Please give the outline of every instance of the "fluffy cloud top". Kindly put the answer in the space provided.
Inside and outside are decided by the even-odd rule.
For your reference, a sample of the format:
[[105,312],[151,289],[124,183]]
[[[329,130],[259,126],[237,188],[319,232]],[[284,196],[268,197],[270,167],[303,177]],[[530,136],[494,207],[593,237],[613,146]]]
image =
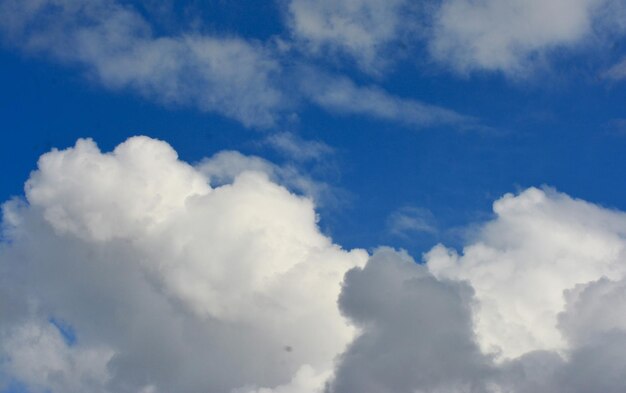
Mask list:
[[[469,119],[454,111],[393,96],[381,88],[359,87],[345,77],[334,77],[342,82],[337,88],[318,70],[320,82],[325,82],[321,92],[308,87],[311,67],[292,52],[280,50],[279,37],[263,42],[216,34],[210,35],[194,32],[171,35],[155,33],[147,19],[129,4],[114,0],[95,0],[87,2],[74,0],[0,0],[0,34],[5,42],[29,54],[49,57],[61,63],[79,67],[93,80],[110,89],[129,90],[162,104],[194,107],[200,110],[217,113],[236,120],[249,127],[270,128],[284,120],[284,116],[306,101],[323,108],[348,114],[367,115],[420,127],[436,125],[456,125]],[[359,58],[371,68],[382,62],[379,53],[388,41],[395,37],[395,18],[402,1],[385,2],[368,0],[313,3],[299,0],[290,3],[296,37],[307,43],[307,47],[339,47]]]
[[626,365],[626,262],[626,214],[603,208],[550,190],[528,189],[519,195],[505,195],[494,204],[495,217],[477,230],[461,253],[439,245],[424,256],[424,264],[417,264],[407,254],[382,247],[370,257],[362,250],[344,251],[319,231],[312,200],[294,194],[268,177],[268,163],[227,151],[194,167],[181,161],[166,143],[138,136],[103,154],[91,140],[79,140],[73,148],[45,153],[26,185],[26,199],[4,203],[0,266],[0,385],[19,382],[33,392],[93,393],[122,392],[336,393],[351,392],[547,393],[624,392]]
[[[263,172],[243,171],[230,183],[212,189],[211,179],[194,167],[180,161],[168,144],[140,136],[126,141],[110,153],[101,153],[92,140],[79,140],[74,148],[44,154],[26,186],[27,203],[15,201],[4,204],[5,241],[0,258],[3,276],[2,287],[4,309],[16,311],[1,320],[3,370],[35,391],[81,392],[102,391],[176,391],[183,392],[222,391],[287,384],[295,377],[329,371],[332,360],[352,339],[356,330],[348,325],[335,305],[345,271],[364,263],[367,255],[362,251],[345,252],[318,231],[312,202],[270,181]],[[48,320],[54,316],[76,330],[76,344],[66,344]]]
[[626,321],[623,316],[626,296],[625,258],[626,240],[626,215],[587,203],[550,190],[529,189],[518,195],[506,195],[494,204],[495,218],[478,231],[460,256],[440,245],[424,256],[426,265],[418,265],[404,253],[386,249],[377,250],[364,268],[356,268],[347,273],[339,304],[342,311],[360,330],[360,334],[341,357],[326,392],[404,392],[575,393],[598,391],[619,392],[626,390]]
[[567,348],[567,344],[557,327],[557,316],[565,307],[564,291],[572,289],[578,284],[586,284],[604,277],[620,280],[626,272],[626,214],[612,211],[550,191],[530,189],[517,196],[507,195],[494,204],[495,219],[487,224],[475,235],[476,239],[464,248],[462,256],[439,245],[424,257],[430,269],[436,276],[459,280],[467,280],[472,286],[480,303],[476,316],[476,326],[482,348],[488,352],[501,351],[503,357],[515,357],[534,350],[562,350]]
[[394,96],[375,86],[359,86],[347,78],[330,75],[311,69],[305,69],[303,73],[301,85],[304,92],[312,102],[330,111],[341,114],[365,114],[375,118],[400,122],[410,126],[438,126],[453,125],[461,129],[477,129],[482,127],[475,119],[444,108],[409,99],[405,99]]

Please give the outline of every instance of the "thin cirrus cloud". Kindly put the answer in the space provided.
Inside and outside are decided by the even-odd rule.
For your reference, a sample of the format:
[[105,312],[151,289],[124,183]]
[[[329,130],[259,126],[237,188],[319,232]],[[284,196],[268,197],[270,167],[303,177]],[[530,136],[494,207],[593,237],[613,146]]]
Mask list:
[[390,94],[375,85],[367,86],[359,86],[349,79],[345,77],[330,75],[311,68],[302,68],[301,88],[304,94],[313,102],[328,111],[342,115],[367,115],[375,119],[397,121],[409,126],[455,126],[460,129],[472,129],[485,130],[489,127],[482,126],[478,120],[470,116],[463,115],[449,109],[410,99],[404,99]]
[[330,146],[321,141],[309,140],[305,140],[292,133],[285,132],[268,135],[260,144],[268,146],[290,159],[299,162],[318,161],[326,158],[334,153],[334,149]]
[[432,234],[437,233],[437,228],[433,214],[427,209],[411,206],[405,206],[392,212],[387,219],[387,229],[392,235],[406,238],[420,234]]
[[[625,11],[614,0],[484,1],[449,0],[417,10],[406,1],[357,0],[312,2],[308,0],[293,0],[285,3],[283,14],[289,35],[263,42],[234,37],[194,33],[171,35],[157,35],[147,20],[131,6],[111,0],[84,2],[72,0],[1,0],[0,5],[0,30],[6,43],[27,53],[48,57],[62,63],[77,66],[88,76],[109,89],[126,89],[163,104],[189,106],[235,119],[248,127],[270,128],[308,102],[331,111],[360,116],[372,116],[417,127],[464,124],[468,117],[446,108],[392,95],[377,85],[357,85],[344,75],[329,75],[330,82],[320,88],[308,86],[313,56],[337,58],[336,54],[342,54],[354,60],[358,68],[381,76],[397,59],[397,52],[412,52],[401,48],[406,44],[425,47],[432,60],[456,72],[495,71],[511,76],[526,75],[543,62],[554,49],[574,48],[606,31],[624,33],[623,23],[619,22]],[[616,65],[605,74],[614,79],[623,78],[622,65]],[[304,65],[294,70],[283,65],[295,61]],[[298,49],[294,51],[281,49],[280,41]],[[303,92],[287,88],[295,84],[304,88]],[[319,67],[316,71],[319,76],[328,72]]]
[[[157,35],[147,20],[131,6],[108,0],[81,2],[70,0],[1,0],[0,5],[0,30],[7,44],[30,54],[45,56],[62,63],[77,66],[90,78],[107,88],[129,90],[162,104],[193,107],[235,119],[250,128],[271,128],[308,103],[333,112],[357,116],[370,116],[419,128],[443,125],[476,129],[475,120],[450,109],[391,94],[376,84],[357,84],[345,75],[334,75],[315,63],[330,54],[334,61],[342,62],[342,55],[353,60],[359,69],[381,76],[398,60],[397,53],[413,50],[400,48],[408,43],[415,47],[424,46],[432,61],[455,72],[465,74],[477,71],[501,72],[512,77],[527,75],[548,61],[551,53],[559,49],[574,49],[606,34],[622,34],[625,30],[620,18],[626,11],[613,0],[474,2],[451,0],[417,10],[405,1],[384,2],[377,0],[311,2],[307,0],[293,0],[286,3],[283,12],[288,36],[261,42],[234,37],[194,33],[171,35]],[[620,62],[603,73],[608,78],[623,79],[623,67]],[[297,51],[282,48],[276,42],[285,42]],[[311,84],[312,73],[320,84]],[[301,89],[290,89],[294,84]]]
[[285,107],[283,94],[275,85],[275,74],[280,71],[280,65],[262,45],[237,38],[208,36],[195,34],[159,37],[155,36],[146,20],[132,8],[109,0],[98,0],[86,2],[70,0],[3,0],[0,4],[0,29],[9,43],[28,53],[45,55],[63,63],[75,64],[85,68],[85,72],[104,86],[113,89],[131,89],[146,97],[161,103],[193,106],[205,111],[216,112],[239,121],[248,126],[268,127],[274,123],[277,112]]
[[612,66],[603,73],[603,76],[608,79],[618,81],[626,79],[626,59],[624,59]]
[[626,213],[606,209],[554,191],[531,188],[518,195],[506,195],[494,203],[495,218],[487,223],[464,248],[462,254],[439,245],[424,256],[424,264],[417,265],[406,253],[383,248],[375,252],[364,267],[355,268],[347,273],[339,300],[340,309],[360,330],[360,334],[340,357],[326,392],[467,392],[512,393],[535,392],[545,393],[605,391],[618,393],[626,388],[623,375],[626,370],[626,319],[622,311],[626,294]]
[[[87,2],[68,0],[1,0],[0,5],[0,31],[8,44],[30,54],[48,57],[61,63],[81,67],[87,76],[107,88],[117,90],[129,90],[161,104],[194,107],[202,111],[217,113],[236,120],[248,127],[267,129],[274,127],[306,101],[329,110],[354,115],[369,116],[371,107],[382,106],[371,113],[375,117],[390,121],[402,122],[418,128],[458,122],[466,117],[451,110],[396,97],[378,87],[358,86],[344,76],[332,76],[341,82],[336,88],[332,83],[324,85],[324,92],[300,91],[284,87],[294,85],[306,87],[305,78],[311,65],[297,66],[295,71],[283,68],[284,57],[293,62],[292,58],[271,41],[260,42],[231,37],[194,33],[165,36],[156,35],[147,20],[129,5],[123,5],[113,0],[98,0]],[[377,45],[368,39],[364,46]],[[356,47],[359,53],[369,52],[363,48]],[[378,5],[376,9],[388,7],[372,1]],[[360,98],[352,104],[347,99]],[[356,10],[349,6],[346,12]],[[365,14],[372,14],[374,8]]]
[[44,154],[26,184],[26,200],[15,199],[4,203],[0,260],[0,389],[15,381],[33,393],[213,392],[252,393],[444,392],[580,393],[592,391],[623,392],[626,367],[626,320],[622,311],[626,294],[626,215],[547,189],[528,189],[517,195],[507,194],[494,203],[495,217],[482,226],[460,252],[436,245],[418,265],[407,253],[382,247],[369,256],[364,250],[344,250],[319,231],[313,201],[293,193],[267,175],[267,164],[241,155],[238,170],[224,174],[224,157],[215,156],[194,167],[180,160],[168,144],[145,137],[133,137],[106,154],[90,140],[79,140],[74,147]]

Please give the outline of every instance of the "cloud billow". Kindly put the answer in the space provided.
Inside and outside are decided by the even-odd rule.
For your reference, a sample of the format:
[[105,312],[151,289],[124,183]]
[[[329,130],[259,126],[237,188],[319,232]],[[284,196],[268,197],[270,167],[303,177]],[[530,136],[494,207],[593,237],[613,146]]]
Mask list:
[[[626,214],[572,198],[550,189],[528,189],[517,195],[507,194],[494,203],[495,217],[480,227],[461,251],[435,246],[418,265],[407,253],[382,247],[369,256],[364,250],[344,250],[320,232],[312,199],[294,194],[268,174],[267,163],[230,152],[192,166],[178,159],[176,152],[164,142],[135,136],[106,154],[91,140],[79,140],[74,147],[44,154],[26,184],[25,197],[4,203],[0,256],[0,387],[18,382],[34,393],[190,392],[269,393],[497,392],[623,392],[626,367],[626,262]],[[240,170],[224,173],[225,162],[234,158]]]
[[[123,143],[110,153],[102,153],[92,140],[79,140],[74,148],[44,154],[26,186],[26,201],[15,200],[4,205],[4,240],[0,260],[2,275],[2,309],[10,312],[0,322],[2,374],[23,382],[31,391],[88,392],[228,391],[247,386],[274,386],[290,381],[298,371],[317,375],[328,370],[333,359],[356,334],[335,306],[344,272],[365,262],[365,251],[344,251],[319,232],[312,202],[270,181],[265,173],[246,169],[230,183],[213,188],[200,170],[178,160],[176,154],[166,143],[139,136]],[[61,333],[49,321],[51,317],[74,328],[77,341],[72,345],[65,343]]]

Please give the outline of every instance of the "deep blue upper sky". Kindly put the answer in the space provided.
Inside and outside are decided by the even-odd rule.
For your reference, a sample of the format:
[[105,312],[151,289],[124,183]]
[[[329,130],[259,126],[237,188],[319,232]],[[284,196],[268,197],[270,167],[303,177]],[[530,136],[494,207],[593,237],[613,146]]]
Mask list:
[[[324,72],[350,79],[360,86],[373,86],[393,96],[443,107],[477,119],[481,126],[468,129],[458,124],[419,125],[409,122],[326,108],[302,99],[295,111],[298,119],[261,127],[245,125],[231,116],[185,104],[165,104],[152,94],[147,97],[130,87],[112,88],[87,75],[90,63],[50,51],[24,49],[28,44],[6,36],[0,54],[0,115],[4,140],[0,147],[0,165],[3,170],[0,200],[21,195],[23,184],[41,154],[53,148],[70,147],[79,137],[91,137],[107,152],[132,135],[142,134],[165,140],[175,148],[182,159],[193,163],[224,148],[264,157],[281,165],[289,160],[260,141],[277,132],[290,132],[302,140],[321,141],[335,150],[333,156],[322,158],[332,163],[302,163],[301,171],[342,190],[342,203],[321,205],[321,227],[343,246],[372,248],[383,244],[406,248],[416,256],[440,241],[456,245],[464,226],[486,219],[491,213],[491,202],[503,194],[532,186],[549,185],[578,198],[626,210],[626,185],[623,181],[626,164],[626,115],[626,83],[600,76],[606,67],[602,61],[618,61],[625,52],[621,35],[614,33],[605,49],[567,48],[545,54],[538,49],[549,64],[520,77],[502,69],[481,69],[458,73],[428,58],[426,45],[411,43],[392,65],[377,73],[370,73],[341,51],[317,55],[288,52],[279,56],[287,74],[291,64],[306,64]],[[279,36],[286,41],[292,36],[284,20],[285,8],[269,2],[190,1],[187,5],[158,9],[155,2],[126,2],[152,26],[154,36],[176,36],[193,30],[196,34],[236,37],[263,45]],[[404,237],[390,233],[389,217],[402,208],[422,212],[436,232],[408,231]],[[291,76],[277,83],[286,91],[301,89]]]

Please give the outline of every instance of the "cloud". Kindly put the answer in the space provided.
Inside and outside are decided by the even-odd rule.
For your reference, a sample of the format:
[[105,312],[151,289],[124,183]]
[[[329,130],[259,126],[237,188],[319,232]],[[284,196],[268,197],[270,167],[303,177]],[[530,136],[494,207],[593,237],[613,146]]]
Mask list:
[[377,72],[386,65],[387,60],[382,55],[397,38],[404,27],[402,10],[408,6],[405,0],[357,0],[341,1],[325,0],[321,1],[305,0],[289,0],[287,7],[287,21],[292,33],[295,38],[303,43],[305,50],[318,55],[333,53],[345,54],[354,59],[359,66],[369,72]]
[[40,325],[32,323],[18,326],[8,333],[3,335],[4,351],[10,358],[7,372],[14,378],[28,382],[34,391],[103,392],[102,386],[107,382],[106,364],[111,360],[113,353],[105,348],[73,349],[67,346],[60,333],[51,325]]
[[130,7],[108,0],[97,0],[86,2],[71,0],[1,0],[0,7],[0,29],[11,44],[28,53],[50,56],[60,62],[81,67],[87,74],[105,87],[116,90],[129,89],[160,103],[195,107],[204,111],[215,112],[237,120],[248,126],[269,127],[276,121],[277,114],[286,107],[283,94],[275,84],[275,76],[281,68],[268,49],[259,44],[237,38],[201,35],[192,33],[175,36],[157,36],[143,17]]
[[516,393],[623,392],[626,367],[626,319],[621,311],[626,305],[626,213],[611,210],[547,189],[530,188],[517,195],[507,194],[494,203],[495,217],[477,229],[460,253],[440,245],[424,255],[420,265],[404,252],[381,247],[370,257],[362,250],[345,251],[319,231],[313,202],[277,183],[272,163],[233,152],[222,153],[193,166],[179,160],[175,151],[165,142],[135,136],[105,154],[91,140],[79,140],[74,147],[44,154],[26,184],[25,197],[4,203],[0,260],[0,390],[17,381],[34,393],[180,392],[283,393],[343,392]]
[[[382,392],[525,393],[579,393],[595,391],[622,392],[626,387],[623,377],[626,367],[626,319],[621,311],[626,305],[626,280],[622,271],[626,265],[622,254],[626,241],[622,229],[626,221],[624,213],[609,210],[550,191],[530,189],[517,196],[507,195],[495,204],[496,215],[464,250],[464,255],[452,264],[442,263],[441,246],[424,256],[426,264],[417,264],[404,252],[384,248],[377,250],[364,267],[353,268],[346,275],[339,303],[340,308],[361,333],[340,357],[333,376],[326,388],[327,393],[355,392],[376,393]],[[549,337],[550,329],[559,335],[560,341],[548,349],[539,339]],[[502,352],[482,350],[486,340],[501,346]],[[612,264],[620,273],[611,278],[604,276]],[[545,299],[545,307],[535,300],[541,297]],[[538,338],[529,345],[528,335]]]
[[300,162],[313,161],[317,161],[333,153],[333,148],[323,142],[319,141],[305,140],[292,133],[286,132],[271,134],[263,140],[263,144],[267,145],[292,160]]
[[396,121],[414,127],[454,126],[460,129],[477,129],[484,128],[472,117],[463,115],[449,109],[427,104],[410,99],[404,99],[390,94],[375,86],[358,86],[348,78],[326,74],[310,69],[303,70],[301,81],[303,94],[307,95],[312,102],[329,111],[345,115],[364,115],[388,121]]
[[564,291],[602,278],[621,279],[626,272],[626,214],[605,209],[583,201],[577,200],[551,190],[542,190],[531,188],[516,196],[508,194],[493,204],[496,217],[475,234],[473,242],[465,246],[461,255],[454,251],[438,245],[425,256],[429,268],[437,277],[468,281],[474,289],[480,305],[476,312],[476,328],[482,350],[499,354],[505,358],[513,358],[535,350],[551,350],[562,351],[568,348],[567,342],[557,327],[557,319],[565,304]]
[[368,261],[364,268],[356,268],[347,273],[339,304],[342,311],[362,331],[359,336],[342,355],[334,378],[326,391],[335,393],[362,392],[485,392],[486,386],[484,382],[491,372],[488,360],[480,351],[473,338],[470,302],[472,298],[472,289],[465,284],[438,280],[423,266],[419,266],[406,254],[387,249],[379,249]]
[[[79,140],[73,148],[45,153],[26,185],[26,201],[16,200],[4,204],[4,227],[0,261],[1,310],[12,310],[0,321],[0,374],[21,381],[33,392],[197,392],[271,388],[295,382],[302,384],[332,370],[332,359],[343,350],[355,334],[335,305],[345,271],[364,264],[367,254],[361,250],[344,251],[319,231],[312,200],[292,194],[252,166],[235,175],[231,182],[214,187],[204,171],[180,161],[167,143],[135,136],[108,153],[101,152],[92,140]],[[72,327],[76,337],[74,344],[65,342],[53,319]]]
[[611,67],[602,74],[606,78],[614,80],[621,80],[626,79],[626,59],[624,59],[619,62]]
[[507,194],[494,203],[495,216],[476,231],[460,253],[439,245],[424,255],[420,265],[404,252],[381,247],[370,257],[362,250],[345,251],[320,232],[312,200],[292,193],[273,178],[271,163],[227,151],[193,166],[179,160],[168,144],[145,137],[132,138],[105,154],[90,140],[79,140],[74,147],[43,154],[25,186],[25,197],[4,203],[0,261],[0,389],[17,381],[34,393],[181,392],[279,393],[346,392],[510,393],[623,392],[626,367],[626,319],[621,311],[626,305],[626,213],[607,209],[551,190],[531,188],[516,195]]
[[387,220],[388,231],[392,234],[397,236],[406,237],[413,236],[422,233],[428,233],[433,234],[437,232],[437,228],[435,224],[433,215],[430,211],[426,209],[408,206],[405,206],[391,213]]
[[[597,23],[599,29],[606,29],[612,22],[605,18],[595,19],[599,15],[607,16],[601,10],[611,6],[613,2],[609,0],[513,0],[509,1],[487,0],[474,1],[466,0],[445,0],[435,14],[431,37],[429,41],[430,52],[434,59],[449,66],[457,72],[465,73],[480,70],[497,71],[516,76],[526,74],[542,62],[542,58],[551,51],[561,48],[571,48],[592,37]],[[614,18],[615,14],[607,17]]]
[[[281,123],[292,112],[311,102],[325,109],[348,115],[370,116],[388,121],[396,121],[419,127],[443,125],[456,126],[471,122],[469,118],[448,109],[394,96],[377,86],[358,86],[345,76],[332,77],[310,65],[295,52],[280,49],[281,37],[275,37],[263,42],[216,34],[210,35],[194,32],[171,35],[156,33],[149,22],[130,5],[112,0],[96,0],[88,2],[73,0],[0,0],[0,33],[7,44],[31,55],[45,57],[81,70],[87,77],[106,88],[118,91],[131,91],[157,103],[174,106],[191,107],[237,120],[247,127],[266,129]],[[352,21],[351,11],[370,21],[360,28],[373,36],[365,43],[348,45],[349,50],[367,57],[369,63],[377,62],[379,49],[391,36],[385,38],[376,29],[388,30],[378,20],[390,18],[400,4],[377,1],[306,3],[296,0],[291,7],[320,7],[321,14],[333,13],[335,8]],[[339,23],[337,32],[331,32],[328,38],[338,33],[341,42],[343,25]],[[372,50],[365,50],[361,45],[372,46]],[[282,149],[287,147],[283,136]],[[360,26],[362,22],[355,20],[355,24]]]

